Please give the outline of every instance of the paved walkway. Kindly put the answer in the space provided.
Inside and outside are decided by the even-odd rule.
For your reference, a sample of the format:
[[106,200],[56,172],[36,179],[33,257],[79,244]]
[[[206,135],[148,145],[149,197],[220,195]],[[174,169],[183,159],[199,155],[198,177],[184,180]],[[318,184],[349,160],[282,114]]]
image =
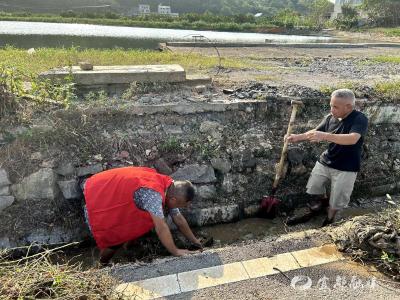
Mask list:
[[179,299],[236,299],[324,299],[328,298],[333,299],[400,299],[399,290],[400,285],[392,282],[372,268],[352,262],[337,251],[325,230],[311,230],[284,235],[271,239],[251,242],[218,249],[212,249],[205,252],[178,258],[170,257],[159,259],[149,264],[132,264],[116,265],[109,271],[124,283],[115,288],[117,293],[127,299],[150,299],[161,298],[174,300]]

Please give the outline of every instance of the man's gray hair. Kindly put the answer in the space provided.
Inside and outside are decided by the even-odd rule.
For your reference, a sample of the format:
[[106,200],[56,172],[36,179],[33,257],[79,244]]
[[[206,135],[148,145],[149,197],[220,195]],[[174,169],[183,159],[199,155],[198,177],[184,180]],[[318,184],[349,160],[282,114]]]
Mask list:
[[338,98],[345,99],[350,101],[353,107],[355,106],[355,95],[353,91],[349,89],[340,89],[336,90],[332,93],[331,98],[334,98],[332,97]]

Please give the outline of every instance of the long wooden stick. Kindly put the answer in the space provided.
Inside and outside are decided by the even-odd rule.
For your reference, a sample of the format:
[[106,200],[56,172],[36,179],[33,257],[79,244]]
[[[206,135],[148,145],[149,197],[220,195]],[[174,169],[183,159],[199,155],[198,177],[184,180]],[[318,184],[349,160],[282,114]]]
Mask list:
[[[279,164],[277,168],[276,173],[275,179],[272,186],[272,193],[274,194],[276,190],[280,180],[282,176],[282,173],[287,155],[288,149],[288,142],[289,141],[285,140],[281,154],[281,156]],[[304,104],[300,101],[298,101],[292,100],[291,102],[292,110],[289,123],[288,126],[286,136],[288,136],[291,134],[292,130],[295,120],[298,109],[299,106]]]

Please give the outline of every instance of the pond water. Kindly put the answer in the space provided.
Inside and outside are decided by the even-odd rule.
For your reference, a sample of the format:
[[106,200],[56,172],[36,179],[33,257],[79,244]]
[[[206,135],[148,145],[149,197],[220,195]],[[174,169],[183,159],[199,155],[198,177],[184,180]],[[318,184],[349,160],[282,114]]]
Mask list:
[[170,29],[150,28],[78,24],[31,22],[5,21],[0,21],[0,47],[7,45],[12,45],[19,48],[58,47],[65,47],[78,46],[84,48],[113,48],[118,47],[127,49],[134,48],[155,49],[160,42],[177,41],[193,41],[193,35],[202,35],[208,40],[215,42],[246,43],[264,43],[266,39],[275,42],[290,43],[297,42],[301,43],[324,42],[332,41],[331,37],[270,34],[227,32],[205,31]]

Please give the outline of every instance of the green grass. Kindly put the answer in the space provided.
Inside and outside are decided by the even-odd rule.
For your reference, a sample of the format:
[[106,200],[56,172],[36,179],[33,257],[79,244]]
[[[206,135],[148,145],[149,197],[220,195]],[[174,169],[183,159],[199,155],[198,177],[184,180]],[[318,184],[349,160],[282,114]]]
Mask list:
[[263,75],[258,75],[254,76],[254,79],[258,81],[280,81],[281,79],[281,77],[276,75],[272,75],[262,74]]
[[[378,82],[373,85],[373,88],[375,92],[375,95],[382,99],[400,101],[400,80],[394,80],[390,81],[384,81]],[[356,91],[360,87],[360,83],[354,82],[344,82],[334,86],[323,85],[319,88],[321,92],[329,96],[334,90],[338,89],[347,88]]]
[[400,64],[400,56],[377,56],[372,59],[372,61],[379,63],[389,63]]
[[[1,59],[0,64],[13,67],[23,74],[37,74],[52,68],[73,65],[77,65],[79,61],[89,61],[95,65],[130,65],[153,64],[180,64],[187,70],[205,70],[214,68],[219,65],[219,58],[216,56],[207,56],[194,53],[190,54],[186,54],[169,52],[162,52],[147,50],[134,50],[112,49],[105,50],[69,48],[68,49],[44,48],[37,49],[33,55],[28,54],[26,50],[10,47],[0,48],[0,55]],[[267,66],[261,66],[256,62],[244,59],[221,58],[221,65],[225,68],[232,68],[237,69],[252,68],[260,70],[267,68]]]
[[378,93],[382,94],[385,98],[394,99],[398,101],[400,101],[400,80],[396,81],[392,81],[380,82],[375,85],[375,89]]
[[321,92],[327,95],[331,95],[333,91],[337,90],[338,89],[349,89],[353,90],[357,88],[359,85],[360,84],[355,82],[349,81],[345,81],[347,82],[343,82],[335,86],[325,85],[321,85],[319,89]]
[[5,21],[39,22],[60,23],[96,24],[98,25],[121,26],[156,28],[184,29],[203,30],[225,31],[246,32],[260,32],[279,27],[273,24],[238,23],[232,22],[219,22],[215,23],[211,22],[199,21],[190,22],[186,20],[177,19],[172,21],[160,20],[141,20],[125,18],[112,19],[102,18],[67,17],[63,17],[55,15],[50,15],[46,16],[42,15],[37,16],[33,15],[29,16],[20,16],[4,15],[0,14],[0,20]]
[[373,32],[380,33],[390,37],[400,37],[400,27],[397,27],[393,28],[376,28],[372,29]]

